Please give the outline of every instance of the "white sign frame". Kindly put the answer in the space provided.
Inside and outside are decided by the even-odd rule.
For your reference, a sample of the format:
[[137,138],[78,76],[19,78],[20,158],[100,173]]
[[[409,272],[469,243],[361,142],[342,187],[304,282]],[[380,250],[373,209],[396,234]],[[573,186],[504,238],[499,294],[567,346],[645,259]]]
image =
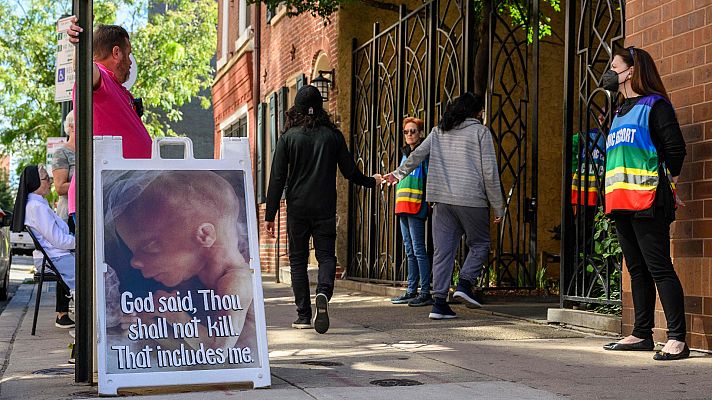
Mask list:
[[[165,138],[154,141],[151,159],[126,159],[122,157],[122,139],[117,136],[95,136],[94,141],[94,169],[95,267],[95,317],[99,395],[116,395],[119,388],[127,388],[236,383],[253,383],[254,388],[269,387],[271,383],[266,332],[266,326],[259,254],[257,222],[248,138],[222,138],[222,159],[193,159],[192,142],[187,138]],[[259,367],[205,370],[152,372],[107,373],[105,294],[104,275],[107,271],[104,252],[104,226],[102,172],[105,170],[228,170],[243,171],[250,258],[249,263],[253,278],[253,300]],[[160,159],[160,148],[162,144],[185,144],[185,159]]]
[[58,20],[56,29],[57,37],[56,67],[55,70],[55,102],[63,102],[72,101],[72,91],[75,80],[74,62],[75,52],[75,46],[69,40],[69,36],[67,32],[72,23],[72,17],[66,17]]

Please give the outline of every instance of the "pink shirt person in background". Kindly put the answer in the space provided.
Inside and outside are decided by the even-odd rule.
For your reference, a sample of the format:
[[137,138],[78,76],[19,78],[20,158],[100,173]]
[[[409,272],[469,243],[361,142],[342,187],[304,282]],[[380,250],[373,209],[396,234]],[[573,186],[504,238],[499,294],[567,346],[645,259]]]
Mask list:
[[[123,158],[151,158],[151,139],[135,108],[133,96],[122,84],[128,80],[132,62],[130,58],[131,50],[131,45],[128,34],[124,28],[114,25],[98,25],[95,29],[93,35],[93,132],[94,136],[121,136],[123,140]],[[77,35],[81,28],[73,24],[69,29],[70,41],[78,43]],[[76,90],[72,96],[76,104]],[[79,121],[79,116],[75,115],[75,120]],[[77,108],[75,103],[74,107],[75,113]]]

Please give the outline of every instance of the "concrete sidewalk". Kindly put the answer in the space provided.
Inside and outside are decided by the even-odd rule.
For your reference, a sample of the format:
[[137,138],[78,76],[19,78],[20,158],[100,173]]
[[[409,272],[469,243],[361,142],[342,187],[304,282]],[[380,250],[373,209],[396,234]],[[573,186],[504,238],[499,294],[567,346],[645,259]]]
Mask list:
[[[712,357],[696,352],[691,359],[674,363],[657,363],[652,360],[652,352],[624,353],[605,353],[600,347],[611,338],[591,336],[555,327],[454,306],[460,318],[447,321],[431,321],[426,318],[430,309],[391,305],[387,298],[339,289],[332,300],[330,310],[332,327],[324,336],[310,330],[294,330],[289,327],[295,316],[290,287],[268,281],[264,285],[273,388],[262,390],[223,389],[190,394],[182,393],[143,395],[148,399],[222,398],[253,399],[337,399],[392,400],[421,398],[428,399],[546,399],[563,398],[586,399],[699,399],[712,397]],[[72,399],[96,397],[96,388],[73,384],[73,366],[66,364],[69,338],[66,331],[53,327],[54,294],[44,294],[36,338],[29,335],[35,286],[23,284],[0,318],[1,348],[4,365],[0,379],[0,399]],[[413,386],[391,386],[408,383]]]

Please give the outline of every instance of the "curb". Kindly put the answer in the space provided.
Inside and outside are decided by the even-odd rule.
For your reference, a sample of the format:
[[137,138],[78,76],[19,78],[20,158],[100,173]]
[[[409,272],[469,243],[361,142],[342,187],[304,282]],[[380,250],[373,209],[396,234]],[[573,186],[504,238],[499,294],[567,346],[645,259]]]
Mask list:
[[0,382],[1,382],[8,365],[13,348],[16,336],[27,313],[32,298],[34,293],[35,284],[20,284],[14,295],[0,316]]

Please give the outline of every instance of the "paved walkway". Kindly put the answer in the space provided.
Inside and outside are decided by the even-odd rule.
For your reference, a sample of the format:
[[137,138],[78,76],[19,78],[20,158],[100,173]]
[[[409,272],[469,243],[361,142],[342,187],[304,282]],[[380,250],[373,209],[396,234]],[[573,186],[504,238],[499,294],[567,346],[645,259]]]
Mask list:
[[[330,308],[332,327],[325,336],[309,330],[294,330],[288,327],[295,317],[289,286],[269,282],[264,284],[273,388],[255,391],[223,388],[199,394],[201,399],[342,399],[346,400],[453,399],[702,399],[712,397],[712,357],[697,352],[690,360],[665,364],[652,361],[652,353],[607,353],[600,348],[611,338],[590,336],[556,327],[456,307],[460,319],[445,321],[427,320],[427,310],[391,305],[386,298],[337,289]],[[35,285],[21,285],[14,298],[0,317],[0,360],[4,360],[0,381],[0,399],[75,399],[96,397],[96,387],[73,384],[73,367],[67,363],[69,338],[66,331],[53,327],[53,294],[43,295],[37,337],[29,336]],[[140,396],[147,399],[183,399],[197,397],[186,393],[158,394]],[[376,381],[392,383],[405,379],[415,386],[380,387]]]

